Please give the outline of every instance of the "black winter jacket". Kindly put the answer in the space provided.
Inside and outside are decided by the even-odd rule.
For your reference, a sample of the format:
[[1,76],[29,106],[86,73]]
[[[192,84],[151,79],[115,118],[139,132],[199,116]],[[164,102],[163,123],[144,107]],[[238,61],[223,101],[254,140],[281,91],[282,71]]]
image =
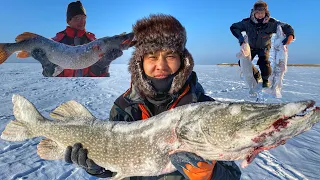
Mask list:
[[288,24],[278,21],[271,17],[267,23],[256,23],[251,20],[251,18],[246,18],[239,22],[235,23],[231,25],[230,29],[232,33],[237,39],[241,36],[242,36],[241,32],[245,31],[248,37],[250,47],[253,49],[263,49],[267,48],[270,49],[271,45],[271,38],[273,33],[276,33],[277,29],[277,25],[281,25],[283,32],[288,36],[292,34],[294,38],[294,31],[292,27]]

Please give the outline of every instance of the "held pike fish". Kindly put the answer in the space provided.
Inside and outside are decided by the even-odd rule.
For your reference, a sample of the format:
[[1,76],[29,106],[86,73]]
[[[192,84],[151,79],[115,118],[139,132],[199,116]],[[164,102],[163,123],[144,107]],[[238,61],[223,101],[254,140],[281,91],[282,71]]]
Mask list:
[[49,120],[42,116],[28,100],[19,95],[14,95],[12,99],[14,105],[13,112],[16,119],[10,122],[2,133],[1,138],[10,141],[22,141],[30,138],[42,136],[47,137],[39,143],[37,153],[43,159],[52,160],[63,159],[66,147],[78,142],[82,143],[84,148],[88,149],[88,157],[102,167],[117,173],[112,179],[120,179],[133,176],[156,176],[172,172],[176,170],[170,161],[169,155],[178,152],[190,152],[208,160],[217,160],[230,161],[243,159],[242,167],[248,166],[259,152],[273,148],[281,144],[286,140],[295,136],[309,129],[320,120],[320,107],[314,107],[315,102],[311,100],[279,104],[269,104],[238,102],[220,102],[214,101],[197,103],[181,106],[152,117],[144,121],[128,122],[102,121],[97,119],[82,105],[74,101],[68,101],[57,108],[49,115],[56,120]]
[[26,32],[16,37],[16,43],[0,43],[0,64],[4,62],[13,52],[22,51],[17,54],[17,57],[22,58],[26,58],[31,56],[32,51],[36,49],[40,49],[44,51],[49,61],[59,66],[64,69],[82,69],[90,66],[97,62],[104,54],[106,52],[110,52],[111,49],[116,49],[125,50],[132,46],[132,41],[135,35],[132,33],[117,35],[110,37],[104,37],[96,40],[84,45],[76,46],[71,46],[60,43],[33,33]]
[[251,60],[251,58],[252,60],[250,47],[248,42],[248,38],[249,37],[245,36],[245,40],[243,44],[242,43],[240,51],[236,56],[239,60],[240,58],[240,64],[242,76],[244,76],[245,81],[249,88],[249,94],[253,96],[257,96],[257,82],[254,77],[253,74],[253,65]]
[[284,75],[287,70],[288,53],[288,49],[286,45],[283,45],[282,41],[285,39],[285,35],[280,25],[278,25],[276,35],[274,36],[274,40],[272,46],[272,50],[270,54],[270,59],[273,59],[273,66],[271,76],[268,78],[271,83],[270,89],[266,90],[265,92],[266,92],[273,95],[278,98],[282,97],[281,93],[281,89],[282,89]]

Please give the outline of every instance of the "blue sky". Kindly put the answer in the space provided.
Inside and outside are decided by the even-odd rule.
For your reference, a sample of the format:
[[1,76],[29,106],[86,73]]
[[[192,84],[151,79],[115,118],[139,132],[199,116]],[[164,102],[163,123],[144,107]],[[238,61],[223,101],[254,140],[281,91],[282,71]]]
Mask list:
[[[255,0],[246,0],[242,1],[228,0],[199,0],[195,1],[187,0],[164,0],[158,1],[152,0],[148,1],[142,0],[124,0],[120,1],[112,0],[81,0],[87,12],[87,30],[96,34],[96,37],[110,36],[124,32],[130,32],[134,23],[141,18],[147,16],[151,13],[159,13],[170,14],[177,18],[187,30],[188,39],[187,43],[187,47],[194,57],[196,64],[214,64],[226,62],[231,63],[237,62],[235,55],[239,50],[238,40],[234,38],[229,29],[231,24],[249,16],[250,12]],[[0,13],[1,20],[0,37],[0,42],[14,42],[15,37],[23,32],[33,32],[46,37],[54,37],[56,33],[62,30],[66,27],[66,9],[68,4],[73,1],[63,0],[57,0],[53,1],[45,0],[34,0],[30,1],[18,0],[1,0]],[[318,32],[320,28],[319,12],[320,0],[265,0],[269,5],[271,16],[283,22],[287,22],[295,29],[296,41],[289,46],[289,63],[320,63],[318,55],[320,38]],[[123,63],[127,63],[132,49],[124,54],[117,62]]]

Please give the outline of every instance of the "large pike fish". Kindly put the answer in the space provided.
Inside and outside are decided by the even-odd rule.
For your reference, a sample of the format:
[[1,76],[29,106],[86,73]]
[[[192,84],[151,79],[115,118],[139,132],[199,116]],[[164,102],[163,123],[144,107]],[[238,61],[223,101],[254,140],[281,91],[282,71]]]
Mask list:
[[253,67],[251,54],[251,50],[248,42],[248,38],[247,35],[243,38],[245,38],[245,40],[243,44],[241,46],[240,51],[236,56],[239,60],[240,58],[240,65],[242,76],[244,77],[245,81],[249,88],[249,94],[252,96],[256,96],[258,95],[257,90],[257,86],[258,84],[253,75]]
[[102,121],[97,119],[82,105],[74,101],[68,101],[57,108],[49,115],[56,120],[48,120],[38,112],[33,104],[20,95],[14,95],[12,99],[14,105],[13,112],[16,119],[10,122],[2,133],[1,138],[10,141],[22,141],[30,138],[42,136],[46,138],[39,143],[37,153],[43,159],[52,160],[63,159],[66,147],[78,142],[82,143],[84,147],[88,149],[88,157],[94,160],[99,165],[118,174],[111,179],[120,179],[132,176],[155,176],[172,172],[176,170],[168,156],[176,152],[192,152],[205,159],[230,161],[243,159],[242,167],[248,166],[259,152],[273,148],[281,144],[286,140],[295,136],[309,129],[320,120],[320,107],[314,107],[315,102],[311,100],[279,104],[268,104],[237,102],[206,102],[190,104],[175,108],[143,121],[129,122]]
[[113,37],[104,37],[96,40],[84,45],[76,46],[72,46],[57,42],[54,41],[33,33],[26,32],[16,37],[16,43],[0,43],[0,64],[4,62],[13,52],[22,51],[17,54],[17,57],[24,58],[31,56],[32,51],[36,49],[41,49],[46,55],[49,61],[59,66],[64,69],[82,69],[90,66],[97,62],[100,58],[104,56],[106,52],[112,52],[111,49],[126,50],[132,45],[132,41],[134,37],[133,33],[111,36]]
[[282,41],[285,39],[285,35],[280,25],[277,26],[277,31],[274,37],[272,45],[272,49],[270,55],[270,59],[274,60],[273,61],[273,66],[271,76],[268,78],[271,83],[270,89],[269,89],[264,92],[267,92],[273,95],[278,98],[282,98],[281,90],[282,88],[284,75],[287,70],[288,53],[288,49],[286,45],[283,45]]

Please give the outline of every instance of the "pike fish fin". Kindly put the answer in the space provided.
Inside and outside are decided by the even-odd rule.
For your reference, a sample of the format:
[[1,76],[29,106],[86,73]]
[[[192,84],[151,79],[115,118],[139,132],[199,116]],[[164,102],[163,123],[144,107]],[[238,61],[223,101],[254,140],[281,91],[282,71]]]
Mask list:
[[22,96],[14,94],[12,98],[13,105],[13,113],[16,119],[8,123],[4,131],[2,132],[1,137],[2,139],[10,141],[23,141],[23,140],[31,138],[36,137],[29,128],[33,126],[32,125],[36,126],[40,121],[44,121],[44,120],[43,116],[39,113],[32,103],[30,102]]
[[13,106],[13,113],[17,121],[21,122],[25,124],[35,124],[41,121],[43,121],[45,120],[43,116],[40,114],[36,108],[32,103],[22,96],[15,94],[14,94],[12,98]]
[[8,53],[5,49],[5,45],[7,44],[2,43],[4,44],[0,43],[0,63],[1,65],[4,61],[8,60],[7,59],[11,54],[12,53]]
[[30,57],[30,53],[26,51],[23,50],[23,51],[18,52],[16,56],[18,58],[26,58]]
[[69,119],[73,119],[77,117],[82,117],[82,118],[90,120],[96,118],[87,110],[88,109],[79,103],[73,100],[72,100],[62,104],[58,107],[51,113],[50,112],[50,117],[60,120],[65,121]]
[[33,138],[34,137],[31,132],[30,132],[25,124],[21,122],[15,120],[11,120],[7,125],[1,135],[1,138],[8,141],[23,141],[27,139]]
[[109,179],[112,180],[117,180],[126,178],[128,176],[124,176],[123,173],[119,172],[117,172],[117,174]]
[[22,41],[37,37],[40,35],[38,35],[33,33],[27,32],[25,32],[17,36],[15,40],[16,42],[17,43],[22,42]]
[[65,150],[66,148],[60,146],[54,141],[50,139],[44,139],[38,144],[37,149],[37,153],[40,157],[40,158],[48,160],[54,160],[63,159],[64,157]]

